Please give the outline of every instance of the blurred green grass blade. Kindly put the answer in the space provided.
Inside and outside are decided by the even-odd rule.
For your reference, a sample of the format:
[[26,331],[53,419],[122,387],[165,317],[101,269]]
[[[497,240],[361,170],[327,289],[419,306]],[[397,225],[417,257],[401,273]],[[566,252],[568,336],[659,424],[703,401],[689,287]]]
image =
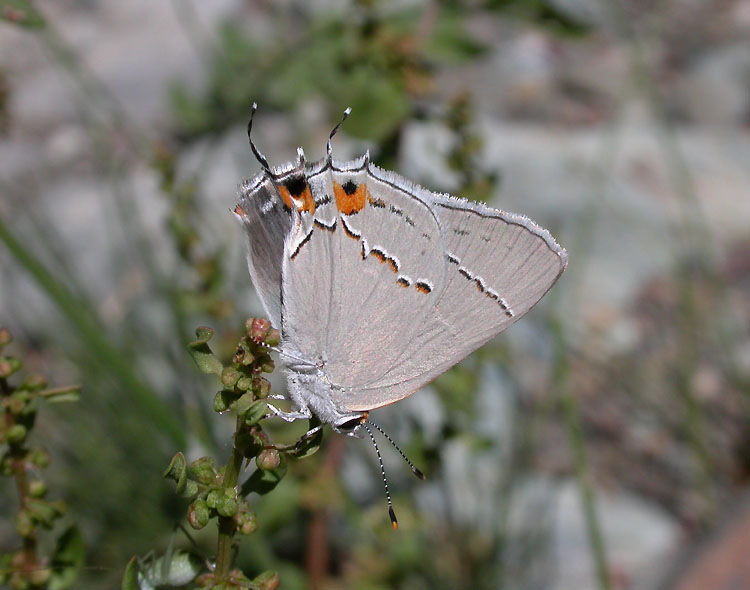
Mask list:
[[556,354],[554,373],[564,417],[567,437],[580,494],[586,532],[594,563],[599,590],[613,590],[607,562],[605,541],[595,502],[595,491],[592,483],[578,401],[571,387],[570,374],[570,362],[566,354],[567,346],[563,325],[559,316],[552,316],[549,325],[555,342]]
[[25,28],[36,29],[44,27],[46,23],[44,17],[37,11],[29,0],[0,0],[0,19]]
[[11,254],[50,298],[66,318],[70,321],[94,359],[119,381],[121,386],[129,392],[132,402],[138,407],[142,415],[146,416],[178,446],[184,446],[185,441],[180,422],[176,419],[173,411],[136,375],[130,362],[131,355],[117,348],[104,335],[104,330],[93,315],[71,294],[69,290],[50,273],[39,260],[14,237],[2,218],[0,218],[0,240]]

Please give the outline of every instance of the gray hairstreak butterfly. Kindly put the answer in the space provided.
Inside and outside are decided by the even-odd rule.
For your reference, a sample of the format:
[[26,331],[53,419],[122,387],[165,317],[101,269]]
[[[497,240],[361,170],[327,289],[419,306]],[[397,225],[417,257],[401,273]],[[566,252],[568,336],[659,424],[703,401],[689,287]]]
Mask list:
[[[281,331],[280,356],[285,368],[292,411],[286,412],[269,405],[272,412],[288,421],[314,417],[338,433],[356,435],[363,427],[375,444],[368,419],[370,411],[400,401],[441,374],[525,315],[551,288],[567,266],[567,254],[547,231],[526,217],[508,213],[462,199],[430,191],[371,163],[369,154],[348,162],[333,161],[331,141],[350,109],[330,134],[325,158],[308,164],[300,147],[296,161],[272,168],[250,139],[251,148],[264,170],[241,185],[239,203],[234,211],[249,235],[249,273],[271,323]],[[391,522],[397,526],[386,484]]]

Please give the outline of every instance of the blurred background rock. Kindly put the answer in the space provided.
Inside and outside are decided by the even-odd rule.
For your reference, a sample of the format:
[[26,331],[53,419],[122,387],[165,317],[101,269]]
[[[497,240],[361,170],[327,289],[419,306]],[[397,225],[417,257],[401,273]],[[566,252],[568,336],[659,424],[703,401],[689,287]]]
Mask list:
[[[413,481],[395,452],[384,451],[402,529],[390,531],[375,455],[367,442],[330,437],[322,454],[294,463],[276,493],[257,502],[261,530],[242,547],[243,570],[278,569],[285,588],[719,588],[719,582],[688,585],[708,547],[727,556],[718,570],[738,588],[750,585],[737,563],[735,535],[722,523],[745,515],[750,459],[750,4],[739,0],[641,2],[635,1],[504,0],[379,2],[362,0],[54,2],[5,1],[0,29],[0,322],[11,328],[28,361],[58,381],[83,383],[83,402],[47,415],[39,429],[54,455],[48,481],[68,501],[86,536],[89,568],[80,587],[115,588],[128,557],[157,542],[167,545],[172,524],[184,513],[160,475],[175,450],[226,455],[230,426],[207,411],[216,385],[195,370],[184,348],[196,325],[208,324],[231,346],[247,315],[262,313],[245,268],[245,241],[231,215],[237,184],[260,169],[247,147],[245,128],[253,100],[260,104],[255,139],[273,165],[292,159],[299,144],[311,160],[324,156],[326,136],[347,105],[354,110],[334,142],[335,156],[345,160],[370,148],[374,161],[424,185],[528,215],[549,229],[569,251],[570,266],[558,285],[528,317],[429,387],[374,416],[428,475],[428,482]],[[278,425],[278,440],[293,440],[303,425]],[[12,524],[0,520],[0,545],[12,539]]]

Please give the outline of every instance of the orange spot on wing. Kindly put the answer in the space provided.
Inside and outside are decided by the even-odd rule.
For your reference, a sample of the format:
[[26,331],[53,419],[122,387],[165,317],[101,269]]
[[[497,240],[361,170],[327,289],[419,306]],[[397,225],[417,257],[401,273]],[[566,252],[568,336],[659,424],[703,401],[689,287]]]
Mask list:
[[315,205],[314,199],[309,186],[307,186],[299,197],[303,203],[301,210],[309,212],[311,215],[315,213],[316,206]]
[[334,194],[338,210],[345,215],[349,215],[361,211],[365,206],[368,196],[367,188],[365,184],[358,185],[353,192],[349,193],[345,191],[343,186],[334,182]]
[[292,196],[288,188],[281,184],[278,189],[283,201],[290,209],[294,207],[300,211],[308,211],[311,215],[315,213],[316,206],[309,186],[306,186],[302,192],[298,195]]
[[235,214],[242,217],[247,217],[247,214],[243,208],[238,204],[235,208],[234,211]]
[[281,197],[285,205],[290,209],[295,208],[291,195],[289,191],[285,186],[282,185],[278,187],[278,189]]

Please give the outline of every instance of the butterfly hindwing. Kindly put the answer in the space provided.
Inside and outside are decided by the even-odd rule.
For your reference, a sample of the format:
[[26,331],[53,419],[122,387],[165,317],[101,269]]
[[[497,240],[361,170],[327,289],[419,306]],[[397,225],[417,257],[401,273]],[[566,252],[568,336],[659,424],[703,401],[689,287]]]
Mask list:
[[439,221],[445,265],[445,279],[435,305],[423,319],[419,330],[397,361],[381,379],[356,385],[354,395],[347,400],[346,409],[355,410],[371,409],[403,399],[471,353],[525,314],[551,288],[566,266],[567,257],[548,232],[524,217],[509,214],[461,199],[436,194],[411,184],[394,174],[371,167],[372,177],[388,179],[395,186],[401,186],[403,194],[428,203]]

